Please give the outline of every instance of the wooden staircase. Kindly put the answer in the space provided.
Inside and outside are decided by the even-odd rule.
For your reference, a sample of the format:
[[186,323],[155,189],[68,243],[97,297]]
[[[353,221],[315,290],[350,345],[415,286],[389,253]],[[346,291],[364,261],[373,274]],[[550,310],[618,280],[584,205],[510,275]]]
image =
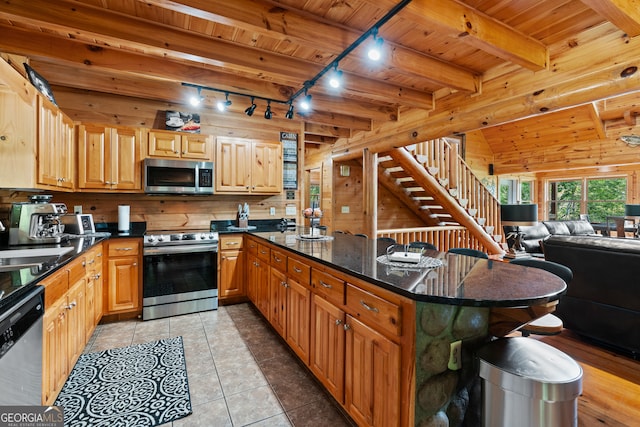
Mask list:
[[458,153],[458,144],[451,144],[442,138],[410,146],[398,148],[378,154],[379,182],[399,197],[409,209],[424,220],[426,226],[461,226],[467,229],[473,241],[465,244],[493,254],[502,253],[503,236],[495,231],[502,230],[500,222],[500,206],[498,201],[477,178]]

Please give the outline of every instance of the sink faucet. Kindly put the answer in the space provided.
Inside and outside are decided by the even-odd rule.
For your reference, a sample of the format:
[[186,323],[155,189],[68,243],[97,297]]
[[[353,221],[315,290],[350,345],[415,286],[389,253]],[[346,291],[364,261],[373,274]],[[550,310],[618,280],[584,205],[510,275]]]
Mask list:
[[1,220],[0,221],[0,232],[4,232],[6,230]]

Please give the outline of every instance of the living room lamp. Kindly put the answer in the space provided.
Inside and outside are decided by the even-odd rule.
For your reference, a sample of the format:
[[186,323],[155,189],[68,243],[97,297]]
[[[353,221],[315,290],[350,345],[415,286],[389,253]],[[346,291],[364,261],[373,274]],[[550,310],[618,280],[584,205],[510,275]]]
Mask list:
[[529,226],[536,225],[538,221],[538,208],[537,204],[512,204],[510,205],[501,205],[501,221],[503,226],[515,226],[515,241],[505,256],[509,258],[515,258],[526,254],[522,245],[522,234],[519,228],[521,226]]

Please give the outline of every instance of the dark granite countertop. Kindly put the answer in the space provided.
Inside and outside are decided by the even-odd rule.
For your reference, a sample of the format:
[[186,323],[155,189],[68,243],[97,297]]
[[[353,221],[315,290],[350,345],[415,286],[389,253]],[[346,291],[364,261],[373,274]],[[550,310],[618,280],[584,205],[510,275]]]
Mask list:
[[308,233],[308,229],[300,228],[283,232],[248,232],[251,234],[303,256],[417,301],[484,307],[515,307],[535,305],[557,300],[566,290],[566,285],[560,278],[544,270],[510,264],[506,262],[482,259],[461,255],[449,254],[436,251],[427,251],[425,255],[442,261],[443,265],[435,268],[395,268],[377,261],[377,257],[385,253],[386,246],[378,248],[375,240],[339,233],[332,235],[332,239],[327,241],[301,240],[298,235]]
[[63,240],[60,244],[42,245],[0,246],[0,250],[19,249],[73,247],[71,251],[59,257],[52,257],[40,266],[0,272],[0,312],[20,299],[33,286],[43,279],[71,261],[98,243],[107,239],[120,238],[142,238],[146,230],[146,222],[132,222],[130,233],[119,233],[117,229],[117,223],[95,223],[97,233],[110,232],[109,237],[102,234],[94,236],[76,236]]
[[[262,232],[279,231],[284,228],[282,218],[276,219],[257,219],[248,221],[248,228],[237,228],[235,220],[219,220],[211,221],[210,227],[211,231],[217,231],[221,234],[239,233],[246,232]],[[295,220],[291,219],[286,220],[290,227],[295,227]]]

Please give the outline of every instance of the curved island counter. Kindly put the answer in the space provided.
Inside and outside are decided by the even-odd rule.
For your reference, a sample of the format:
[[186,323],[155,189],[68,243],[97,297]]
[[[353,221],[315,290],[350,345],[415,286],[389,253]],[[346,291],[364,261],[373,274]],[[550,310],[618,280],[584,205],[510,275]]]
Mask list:
[[427,250],[421,266],[415,264],[390,262],[385,255],[387,244],[357,236],[337,234],[323,238],[302,238],[300,228],[296,231],[249,233],[245,246],[248,277],[248,296],[318,379],[359,425],[410,426],[452,425],[481,425],[481,397],[475,351],[495,336],[504,336],[554,309],[567,286],[560,278],[543,270],[514,265],[508,263]]

